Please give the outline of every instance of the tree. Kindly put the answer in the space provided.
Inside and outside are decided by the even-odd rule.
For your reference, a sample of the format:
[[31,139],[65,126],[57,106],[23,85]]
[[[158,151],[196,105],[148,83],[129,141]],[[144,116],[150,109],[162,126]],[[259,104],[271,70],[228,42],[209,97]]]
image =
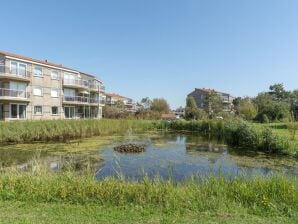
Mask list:
[[117,100],[115,104],[116,108],[117,108],[121,111],[124,111],[125,107],[125,105],[123,101],[119,100],[118,101]]
[[244,118],[244,119],[248,120],[252,120],[256,117],[257,113],[257,109],[255,105],[253,103],[249,98],[244,98],[246,99],[241,99],[237,108],[237,110],[238,114]]
[[201,119],[205,117],[206,117],[206,112],[201,109],[198,108],[194,98],[191,95],[189,98],[188,96],[186,100],[185,117],[187,119]]
[[236,109],[239,107],[240,103],[243,99],[241,97],[237,97],[233,100],[233,104]]
[[153,112],[154,111],[161,113],[169,113],[170,109],[170,107],[168,103],[165,99],[161,98],[154,98],[152,102],[150,108]]
[[255,99],[254,101],[257,106],[258,112],[257,117],[256,115],[257,120],[262,121],[264,116],[263,117],[264,113],[268,118],[270,121],[281,120],[289,117],[290,111],[290,106],[287,102],[279,100],[274,100],[270,94],[271,93],[260,93]]
[[221,97],[214,91],[211,91],[211,92],[207,94],[204,104],[206,105],[206,110],[207,110],[209,115],[216,114],[217,114],[223,111],[223,101]]
[[149,97],[146,97],[141,100],[141,105],[142,105],[144,109],[149,109],[151,106],[152,102]]
[[294,120],[297,120],[298,118],[298,90],[294,90],[291,94],[290,99],[290,106],[292,115]]
[[282,100],[286,99],[290,96],[290,92],[287,91],[286,92],[282,83],[276,83],[278,84],[274,84],[269,87],[270,91],[269,93],[272,95],[273,99],[278,100]]

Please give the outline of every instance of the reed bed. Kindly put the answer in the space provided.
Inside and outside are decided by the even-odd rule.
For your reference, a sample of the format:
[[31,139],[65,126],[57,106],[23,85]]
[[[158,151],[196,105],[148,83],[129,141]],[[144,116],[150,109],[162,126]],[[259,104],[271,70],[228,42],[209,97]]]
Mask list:
[[7,171],[0,174],[0,200],[4,201],[11,200],[38,202],[59,202],[75,204],[92,204],[118,206],[154,206],[166,212],[198,211],[202,212],[211,211],[215,211],[232,210],[240,207],[247,210],[251,213],[264,215],[266,214],[285,215],[289,216],[293,213],[298,212],[298,190],[297,179],[282,176],[260,177],[256,177],[247,179],[243,177],[231,178],[227,178],[223,176],[216,177],[202,178],[199,182],[192,180],[182,183],[175,183],[171,181],[163,181],[159,179],[150,180],[146,178],[139,182],[111,179],[107,179],[100,181],[95,181],[91,172],[86,171],[84,175],[77,175],[71,171],[60,173],[52,173],[44,171],[27,172]]
[[273,127],[265,126],[257,126],[241,119],[233,119],[225,121],[219,120],[213,120],[191,121],[178,121],[166,124],[169,126],[166,128],[173,130],[186,130],[206,136],[210,138],[215,138],[223,140],[228,144],[234,146],[248,149],[252,150],[256,150],[265,151],[271,153],[283,153],[287,154],[289,153],[294,154],[298,150],[295,148],[290,150],[290,146],[291,148],[289,137],[279,135],[273,131]]
[[162,122],[155,121],[125,120],[107,120],[104,119],[100,120],[67,120],[45,121],[36,121],[0,122],[0,144],[19,143],[45,142],[52,141],[64,141],[81,138],[96,136],[119,135],[126,135],[131,132],[135,133],[155,130],[162,127]]
[[142,133],[150,131],[186,131],[198,134],[210,138],[216,138],[224,141],[228,144],[238,147],[247,148],[253,150],[259,150],[274,153],[284,153],[298,155],[297,145],[291,146],[289,138],[279,135],[273,131],[274,127],[266,126],[258,126],[239,119],[225,120],[227,121],[219,120],[186,121],[182,120],[173,122],[143,120],[127,120],[129,119],[117,120],[103,119],[101,120],[68,120],[46,121],[1,122],[0,127],[0,145],[7,144],[59,141],[65,141],[95,136],[122,135],[127,135],[138,133]]

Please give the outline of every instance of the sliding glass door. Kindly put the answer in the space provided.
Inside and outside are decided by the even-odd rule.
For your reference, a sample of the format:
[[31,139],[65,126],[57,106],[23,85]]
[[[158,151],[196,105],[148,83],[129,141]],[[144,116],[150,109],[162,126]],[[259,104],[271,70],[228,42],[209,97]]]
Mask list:
[[15,119],[26,119],[26,111],[27,105],[21,104],[10,104],[10,118]]
[[64,106],[64,110],[65,118],[75,118],[75,107],[70,107],[66,106],[65,108]]

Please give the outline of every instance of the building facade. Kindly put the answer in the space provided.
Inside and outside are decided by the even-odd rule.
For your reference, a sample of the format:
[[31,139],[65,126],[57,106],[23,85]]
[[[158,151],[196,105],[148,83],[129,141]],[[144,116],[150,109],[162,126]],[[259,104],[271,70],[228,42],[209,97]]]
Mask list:
[[94,76],[60,65],[44,61],[21,56],[5,52],[0,52],[0,120],[31,120],[56,119],[102,118],[102,107],[104,103],[102,99],[102,94],[104,90],[103,82],[98,79]]
[[198,107],[205,110],[208,110],[208,105],[205,105],[205,100],[207,95],[213,91],[218,94],[221,98],[223,103],[223,111],[228,112],[232,112],[233,110],[233,103],[234,97],[227,93],[225,93],[209,89],[204,88],[200,89],[201,88],[195,88],[195,90],[189,94],[188,95],[189,98],[190,96],[194,98]]
[[117,101],[119,101],[123,102],[125,111],[129,112],[134,113],[137,111],[137,107],[135,102],[130,98],[119,95],[115,93],[105,93],[104,95],[105,105],[112,106],[116,106]]

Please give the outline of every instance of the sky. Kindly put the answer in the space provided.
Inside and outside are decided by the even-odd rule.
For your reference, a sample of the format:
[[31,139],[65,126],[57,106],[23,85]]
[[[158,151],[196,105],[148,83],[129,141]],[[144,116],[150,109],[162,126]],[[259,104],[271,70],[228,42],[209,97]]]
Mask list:
[[169,102],[172,108],[185,105],[185,97],[196,88],[210,88],[229,93],[235,96],[256,96],[258,92],[266,91],[272,83],[283,83],[286,89],[292,90],[298,88],[298,0],[156,0],[54,0],[28,0],[24,1],[16,0],[0,1],[1,13],[0,50],[62,64],[96,76],[104,82],[107,92],[115,92],[139,101],[144,97],[157,98],[163,97]]

